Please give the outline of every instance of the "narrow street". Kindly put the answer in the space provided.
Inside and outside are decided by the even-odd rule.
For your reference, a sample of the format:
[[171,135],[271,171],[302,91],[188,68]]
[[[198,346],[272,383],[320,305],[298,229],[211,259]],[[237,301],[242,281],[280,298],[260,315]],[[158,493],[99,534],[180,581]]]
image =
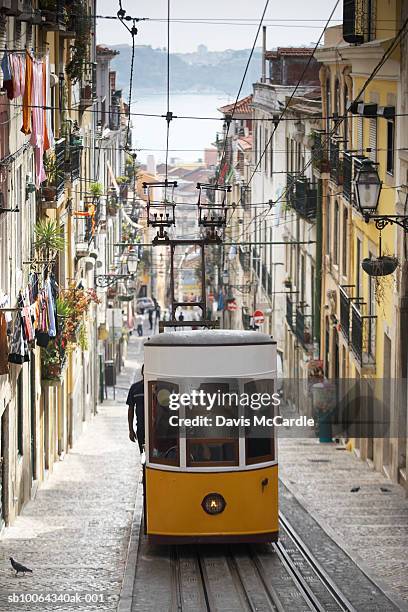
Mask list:
[[[126,397],[128,389],[140,369],[141,341],[133,336],[130,340],[125,370],[118,376],[115,402],[111,399],[98,406],[98,414],[91,420],[75,447],[54,469],[33,500],[27,503],[22,513],[0,538],[0,611],[65,611],[69,609],[116,611],[121,588],[139,475],[140,460],[137,446],[129,441],[128,434]],[[33,574],[16,577],[10,566],[9,555],[33,570]],[[81,598],[75,603],[67,603],[67,596]],[[98,601],[84,601],[87,595]],[[38,596],[44,597],[44,601],[36,602]],[[15,599],[22,595],[25,601]]]

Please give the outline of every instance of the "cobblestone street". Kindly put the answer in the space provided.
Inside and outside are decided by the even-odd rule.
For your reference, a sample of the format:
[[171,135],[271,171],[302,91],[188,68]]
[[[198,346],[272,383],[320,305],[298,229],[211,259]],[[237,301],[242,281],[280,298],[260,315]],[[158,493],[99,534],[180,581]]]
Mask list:
[[[407,578],[408,556],[408,501],[401,487],[392,483],[380,474],[370,469],[368,465],[337,444],[320,444],[315,438],[303,439],[282,437],[279,441],[279,459],[280,477],[289,490],[332,538],[390,595],[405,600],[408,610],[408,591]],[[351,488],[359,488],[358,492],[351,492]]]
[[[38,491],[34,500],[30,501],[12,526],[6,529],[0,540],[0,611],[17,610],[58,610],[77,609],[89,611],[96,610],[116,610],[124,572],[129,534],[136,494],[139,459],[137,446],[130,443],[128,436],[126,397],[128,388],[133,380],[140,357],[140,340],[131,339],[125,368],[117,381],[116,400],[105,401],[98,409],[99,414],[90,422],[78,442],[64,460],[57,464],[46,482]],[[69,603],[58,601],[54,603],[10,603],[9,596],[34,594],[41,595],[98,595],[98,602]],[[16,578],[10,567],[9,555],[33,570],[33,574]]]

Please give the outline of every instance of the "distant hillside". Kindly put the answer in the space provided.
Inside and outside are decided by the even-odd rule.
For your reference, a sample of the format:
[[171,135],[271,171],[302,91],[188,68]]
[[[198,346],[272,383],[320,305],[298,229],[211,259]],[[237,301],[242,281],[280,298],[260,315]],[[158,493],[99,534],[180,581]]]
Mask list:
[[[243,75],[250,50],[227,50],[223,52],[209,52],[204,46],[200,45],[197,52],[184,54],[171,54],[170,66],[171,72],[171,92],[214,92],[227,93],[233,96],[237,93]],[[134,81],[134,92],[144,91],[153,93],[160,93],[166,91],[166,80],[167,58],[165,49],[154,49],[149,46],[137,46],[135,54]],[[129,72],[131,57],[131,48],[127,45],[119,45],[112,48],[120,51],[120,55],[112,61],[112,67],[117,73],[117,86],[127,91],[129,84]],[[247,95],[252,89],[251,84],[258,80],[261,73],[261,52],[258,48],[254,53],[247,75],[241,96]]]

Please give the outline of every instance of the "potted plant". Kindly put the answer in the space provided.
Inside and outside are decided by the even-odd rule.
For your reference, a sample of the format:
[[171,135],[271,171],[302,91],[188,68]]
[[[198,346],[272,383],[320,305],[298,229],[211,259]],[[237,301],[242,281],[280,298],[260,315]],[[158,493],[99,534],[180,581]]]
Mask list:
[[89,191],[93,198],[100,198],[103,194],[103,187],[101,183],[97,182],[94,182],[89,184]]
[[65,240],[61,229],[56,221],[46,219],[38,221],[34,228],[35,239],[34,244],[36,250],[42,260],[47,261],[54,259],[58,251],[64,250]]
[[44,168],[46,175],[46,180],[42,187],[42,196],[46,202],[52,202],[56,200],[57,185],[59,181],[63,176],[63,172],[58,166],[57,161],[55,155],[44,156]]
[[393,274],[398,266],[398,260],[396,257],[384,255],[379,256],[381,257],[370,258],[366,258],[362,260],[361,264],[364,271],[370,276],[387,276]]

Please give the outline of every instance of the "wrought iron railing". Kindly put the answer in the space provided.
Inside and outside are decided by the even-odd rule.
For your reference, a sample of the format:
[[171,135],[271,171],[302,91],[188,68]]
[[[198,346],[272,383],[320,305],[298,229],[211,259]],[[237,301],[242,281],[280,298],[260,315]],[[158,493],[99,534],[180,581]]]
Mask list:
[[351,336],[350,345],[360,365],[375,365],[375,353],[376,343],[375,334],[376,316],[372,315],[366,316],[362,315],[358,305],[351,303]]
[[343,156],[343,195],[350,203],[352,200],[352,156],[348,153],[344,153]]
[[71,142],[70,147],[68,165],[68,171],[71,177],[71,181],[75,181],[79,178],[81,169],[81,163],[82,151],[83,147],[81,143],[75,138],[71,138]]
[[350,339],[350,299],[343,287],[340,287],[340,319],[341,331],[348,343]]
[[292,206],[295,211],[306,220],[312,220],[316,218],[317,206],[317,188],[307,179],[303,178],[296,181],[294,185],[294,195],[292,203]]
[[56,200],[63,194],[65,187],[65,138],[61,138],[55,142],[56,173],[55,188],[56,186]]

